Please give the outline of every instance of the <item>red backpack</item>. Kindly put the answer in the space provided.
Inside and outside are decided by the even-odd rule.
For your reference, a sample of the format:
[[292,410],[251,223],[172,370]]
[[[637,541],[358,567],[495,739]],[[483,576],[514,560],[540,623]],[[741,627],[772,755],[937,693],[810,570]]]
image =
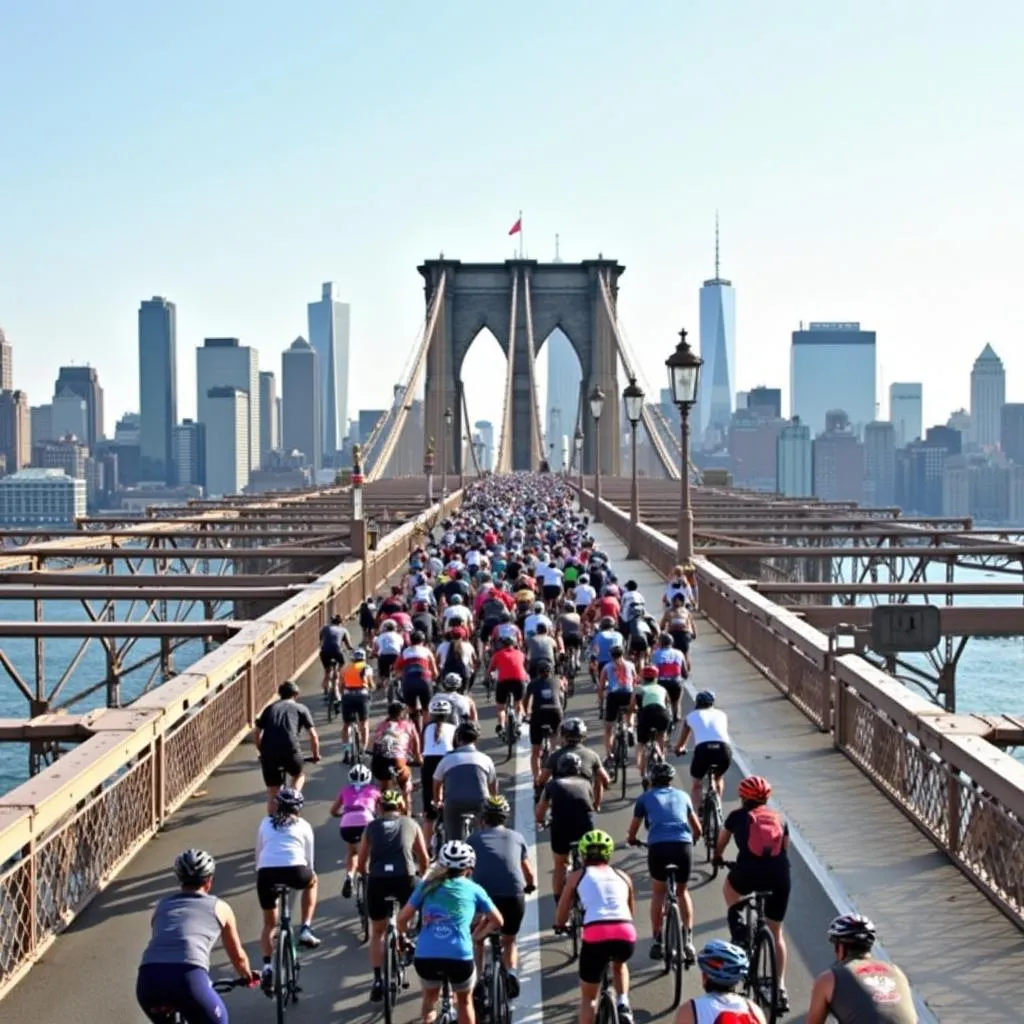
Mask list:
[[758,1018],[750,1011],[738,1011],[727,1010],[719,1014],[715,1019],[714,1024],[758,1024]]
[[747,841],[748,851],[755,857],[759,858],[779,856],[782,852],[785,835],[782,815],[766,806],[760,806],[748,811],[749,827]]

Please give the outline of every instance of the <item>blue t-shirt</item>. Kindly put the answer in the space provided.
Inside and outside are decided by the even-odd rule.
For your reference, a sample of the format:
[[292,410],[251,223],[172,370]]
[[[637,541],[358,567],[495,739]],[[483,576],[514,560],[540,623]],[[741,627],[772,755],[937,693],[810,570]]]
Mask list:
[[471,935],[472,923],[476,915],[493,911],[495,905],[482,887],[470,879],[463,877],[432,884],[428,889],[421,881],[410,898],[410,905],[421,912],[422,925],[416,946],[416,957],[468,961],[473,959],[474,953]]
[[594,636],[592,647],[592,653],[600,665],[611,661],[611,649],[615,646],[624,646],[624,640],[621,634],[614,630],[600,631]]
[[648,844],[652,846],[659,843],[692,843],[693,838],[688,816],[692,811],[692,804],[689,795],[681,790],[671,786],[651,787],[639,797],[634,806],[633,816],[643,820],[648,830]]

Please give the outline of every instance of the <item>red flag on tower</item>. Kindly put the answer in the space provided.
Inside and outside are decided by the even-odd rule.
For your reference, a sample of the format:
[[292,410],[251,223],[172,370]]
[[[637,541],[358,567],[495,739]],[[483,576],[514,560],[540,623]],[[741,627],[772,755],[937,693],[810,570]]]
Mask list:
[[521,233],[522,229],[522,215],[520,214],[518,218],[508,232],[509,236]]

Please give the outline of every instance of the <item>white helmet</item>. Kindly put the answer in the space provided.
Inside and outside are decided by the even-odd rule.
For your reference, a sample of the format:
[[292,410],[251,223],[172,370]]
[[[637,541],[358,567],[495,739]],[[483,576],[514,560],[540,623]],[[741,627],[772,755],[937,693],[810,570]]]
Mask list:
[[435,696],[429,703],[428,711],[431,716],[442,716],[446,717],[451,715],[453,711],[453,706],[451,701],[439,696]]
[[473,868],[476,862],[476,853],[467,843],[457,840],[453,840],[445,843],[441,848],[438,859],[444,867],[455,870],[465,870]]
[[357,785],[362,784],[366,784],[372,781],[372,775],[370,769],[364,764],[360,763],[353,766],[350,770],[348,776],[350,782]]

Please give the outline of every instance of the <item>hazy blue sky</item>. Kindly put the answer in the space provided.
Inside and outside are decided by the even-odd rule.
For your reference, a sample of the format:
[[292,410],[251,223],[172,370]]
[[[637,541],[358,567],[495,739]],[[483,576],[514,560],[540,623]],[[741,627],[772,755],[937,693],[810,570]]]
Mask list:
[[[924,379],[927,422],[968,401],[968,368],[986,340],[1003,356],[1010,399],[1024,400],[1022,273],[1024,154],[1024,3],[855,0],[692,2],[688,0],[521,0],[517,3],[310,0],[288,5],[260,0],[31,0],[0,0],[0,322],[15,347],[15,376],[34,404],[48,400],[60,362],[93,362],[107,391],[107,430],[121,412],[137,407],[136,311],[140,299],[161,293],[178,303],[180,414],[194,411],[194,346],[206,335],[236,335],[260,349],[261,366],[280,371],[280,351],[305,328],[305,305],[331,279],[352,304],[352,410],[384,404],[422,321],[422,290],[416,264],[440,251],[465,260],[503,259],[513,251],[506,231],[522,208],[529,256],[549,258],[558,231],[568,260],[604,254],[625,263],[619,314],[652,386],[662,386],[664,360],[682,323],[697,332],[697,288],[712,271],[714,209],[722,210],[722,272],[737,284],[738,386],[787,385],[789,332],[803,319],[856,320],[878,331],[882,383]],[[466,369],[474,417],[493,411],[501,370],[490,342],[475,346]]]

